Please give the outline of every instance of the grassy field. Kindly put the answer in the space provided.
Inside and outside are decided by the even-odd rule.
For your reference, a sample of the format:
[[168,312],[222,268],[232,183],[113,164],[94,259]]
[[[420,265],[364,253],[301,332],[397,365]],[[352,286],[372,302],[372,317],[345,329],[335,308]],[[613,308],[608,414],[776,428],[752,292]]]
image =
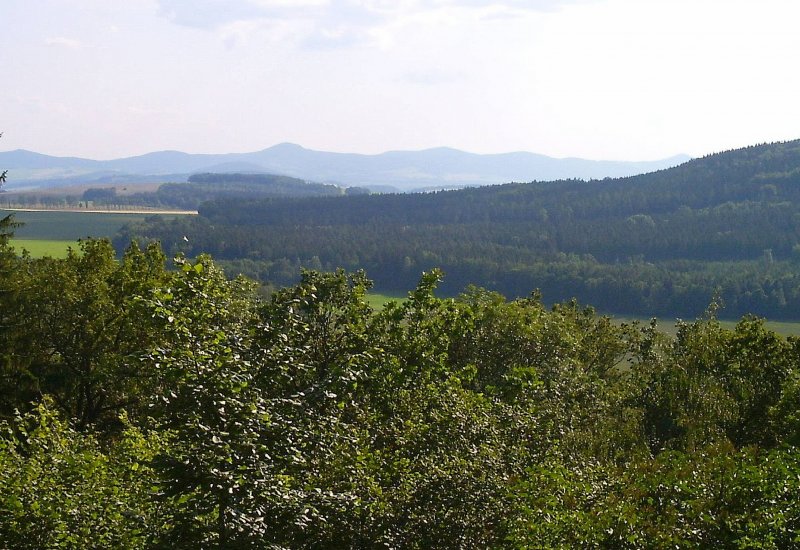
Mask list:
[[28,251],[32,257],[39,258],[47,256],[55,258],[65,258],[70,247],[77,250],[78,246],[77,241],[36,239],[18,239],[14,238],[11,242],[18,254],[24,249]]
[[366,299],[370,306],[375,310],[381,310],[389,301],[396,301],[401,302],[408,298],[406,295],[390,295],[370,292],[366,294]]
[[[766,328],[774,332],[783,336],[800,336],[800,321],[775,321],[767,320],[765,324]],[[660,332],[673,336],[677,334],[676,320],[671,320],[659,319],[657,327]],[[628,323],[638,320],[640,324],[645,325],[649,324],[650,319],[636,318],[612,315],[608,315],[617,321]],[[736,320],[719,320],[722,327],[730,330],[734,329],[738,321]],[[683,319],[687,322],[691,322],[695,319]]]
[[145,215],[139,214],[115,214],[55,211],[51,212],[17,212],[2,210],[0,215],[4,216],[8,212],[13,212],[16,220],[25,224],[15,230],[15,236],[20,239],[35,240],[75,240],[88,237],[113,237],[120,228],[127,223],[144,220]]
[[25,224],[15,230],[15,236],[20,239],[37,240],[65,240],[76,241],[81,238],[94,237],[101,238],[105,237],[112,238],[122,226],[128,223],[142,221],[147,217],[154,215],[173,216],[177,214],[152,212],[144,213],[118,213],[67,211],[19,211],[0,209],[0,217],[13,212],[16,221]]
[[77,240],[89,237],[112,238],[122,226],[128,223],[141,221],[152,215],[163,215],[154,213],[143,214],[135,213],[99,213],[63,211],[22,212],[0,209],[0,217],[13,212],[16,221],[25,224],[15,230],[12,244],[19,251],[26,248],[33,257],[48,256],[61,259],[66,256],[68,247],[79,248]]

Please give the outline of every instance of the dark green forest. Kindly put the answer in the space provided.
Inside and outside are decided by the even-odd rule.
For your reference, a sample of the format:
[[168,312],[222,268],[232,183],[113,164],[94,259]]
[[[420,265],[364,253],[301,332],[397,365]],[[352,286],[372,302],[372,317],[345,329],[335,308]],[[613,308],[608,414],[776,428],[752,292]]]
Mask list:
[[0,242],[0,548],[112,548],[790,548],[800,546],[800,340],[780,338],[755,318],[743,318],[733,330],[721,328],[712,306],[700,321],[680,324],[676,338],[667,338],[652,324],[618,325],[573,301],[546,307],[538,295],[508,301],[499,294],[472,286],[453,299],[436,296],[441,272],[425,272],[407,299],[374,312],[364,299],[371,283],[363,273],[303,271],[299,282],[263,300],[248,279],[228,279],[209,257],[177,258],[171,271],[158,244],[128,247],[120,261],[108,241],[87,240],[66,259],[32,259],[10,248],[11,217],[3,219]]
[[722,315],[734,318],[750,313],[778,319],[798,319],[800,308],[800,141],[755,146],[700,158],[668,170],[621,179],[519,183],[435,193],[252,199],[217,198],[199,205],[200,217],[175,220],[152,219],[145,223],[126,227],[114,242],[120,251],[132,240],[159,240],[169,254],[180,252],[193,256],[207,251],[228,270],[279,286],[298,283],[301,268],[366,270],[380,292],[403,292],[414,286],[420,272],[440,267],[446,274],[439,291],[454,297],[469,284],[477,284],[510,297],[524,297],[537,287],[548,304],[576,298],[603,311],[644,316],[698,317],[715,297],[723,307]]

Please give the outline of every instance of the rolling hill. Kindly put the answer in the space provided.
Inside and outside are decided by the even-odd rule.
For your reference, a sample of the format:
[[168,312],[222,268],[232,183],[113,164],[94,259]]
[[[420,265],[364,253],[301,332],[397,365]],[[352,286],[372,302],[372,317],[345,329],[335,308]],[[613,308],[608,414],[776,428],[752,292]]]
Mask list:
[[422,188],[439,188],[473,186],[520,181],[578,178],[583,179],[626,176],[673,166],[689,160],[685,155],[651,162],[596,161],[573,158],[558,159],[526,152],[486,155],[480,155],[447,148],[439,148],[420,151],[396,151],[373,155],[334,153],[309,150],[297,145],[285,143],[252,153],[214,154],[191,154],[175,151],[163,151],[127,158],[103,161],[66,157],[54,157],[22,150],[0,152],[0,166],[10,171],[9,188],[64,185],[80,183],[126,183],[164,181],[182,182],[195,173],[218,172],[259,172],[284,175],[307,180],[337,184],[345,187],[360,186],[381,190],[409,191]]

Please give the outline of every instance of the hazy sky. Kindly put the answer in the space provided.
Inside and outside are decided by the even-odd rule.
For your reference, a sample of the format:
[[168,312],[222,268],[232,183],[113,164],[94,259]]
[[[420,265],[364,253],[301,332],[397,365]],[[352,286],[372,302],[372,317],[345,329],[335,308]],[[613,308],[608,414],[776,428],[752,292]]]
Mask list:
[[760,142],[800,138],[799,1],[787,0],[0,0],[0,150],[23,148],[49,154],[106,159],[166,149],[200,153],[250,152],[288,141],[319,150],[366,153],[445,146],[481,153],[520,151],[597,159],[648,160],[684,153],[696,156]]

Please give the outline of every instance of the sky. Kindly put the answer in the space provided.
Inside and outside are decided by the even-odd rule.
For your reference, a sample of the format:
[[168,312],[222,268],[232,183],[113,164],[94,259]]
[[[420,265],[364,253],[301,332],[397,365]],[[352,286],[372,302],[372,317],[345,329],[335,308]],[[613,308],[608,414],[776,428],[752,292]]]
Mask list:
[[610,160],[654,160],[682,153],[697,156],[754,144],[800,138],[799,1],[789,0],[0,0],[0,150],[26,149],[52,155],[112,159],[162,150],[208,153],[254,152],[287,141],[315,150],[371,154],[445,146],[477,153],[528,151],[552,156]]

